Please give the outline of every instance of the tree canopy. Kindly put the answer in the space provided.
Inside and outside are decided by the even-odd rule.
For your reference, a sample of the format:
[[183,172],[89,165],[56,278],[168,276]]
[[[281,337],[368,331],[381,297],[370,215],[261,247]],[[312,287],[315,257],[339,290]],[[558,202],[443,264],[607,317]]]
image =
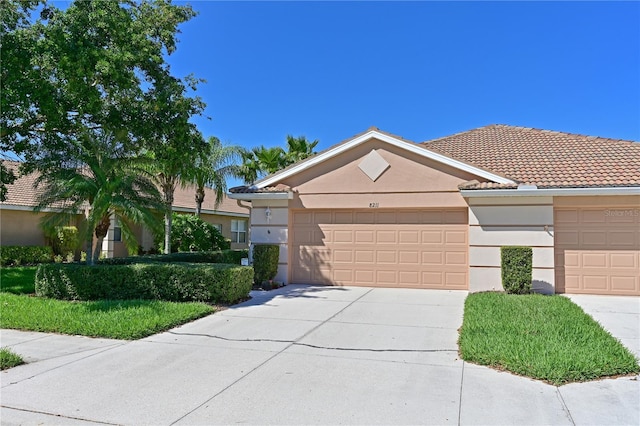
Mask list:
[[[0,69],[0,150],[14,153],[24,159],[24,170],[56,168],[67,158],[67,147],[85,131],[98,129],[111,134],[127,152],[138,152],[143,148],[152,149],[177,133],[192,133],[195,128],[189,121],[189,117],[202,113],[205,104],[198,98],[189,94],[199,81],[192,77],[178,78],[171,75],[166,56],[176,51],[178,26],[196,15],[189,5],[173,5],[170,0],[128,0],[74,1],[64,11],[42,0],[6,0],[1,2],[1,41],[2,59]],[[2,172],[2,186],[8,181]]]
[[240,171],[240,175],[244,180],[248,184],[252,183],[266,175],[274,173],[290,165],[307,158],[315,154],[314,149],[319,142],[318,140],[308,141],[305,136],[294,137],[287,134],[286,141],[286,150],[280,147],[270,147],[268,148],[264,146],[256,147],[251,150],[245,150],[242,154],[242,158],[243,162]]

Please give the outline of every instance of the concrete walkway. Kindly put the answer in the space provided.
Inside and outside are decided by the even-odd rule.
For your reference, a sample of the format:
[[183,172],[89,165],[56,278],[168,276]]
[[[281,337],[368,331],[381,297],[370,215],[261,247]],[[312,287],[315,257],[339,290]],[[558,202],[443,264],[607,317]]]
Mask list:
[[132,342],[18,332],[2,329],[2,346],[10,346],[32,362],[1,373],[1,424],[269,424],[640,424],[640,383],[635,376],[558,387],[460,361],[457,352],[457,330],[461,324],[466,292],[299,286],[289,286],[276,291],[255,294],[252,300],[165,333]]

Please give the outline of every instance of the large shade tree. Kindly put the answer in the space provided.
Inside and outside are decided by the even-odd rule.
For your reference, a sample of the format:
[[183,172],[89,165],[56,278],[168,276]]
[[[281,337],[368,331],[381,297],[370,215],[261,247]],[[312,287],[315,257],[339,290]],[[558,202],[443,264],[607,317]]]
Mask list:
[[[173,5],[170,0],[129,0],[73,1],[64,11],[42,0],[2,0],[0,6],[2,60],[0,64],[0,151],[14,153],[24,160],[23,171],[38,169],[45,174],[68,156],[68,150],[86,130],[100,129],[117,137],[125,151],[136,153],[143,147],[150,149],[162,139],[157,138],[159,117],[178,116],[184,122],[184,110],[199,115],[204,106],[200,100],[183,91],[175,90],[175,86],[195,88],[194,79],[177,79],[172,76],[165,58],[176,50],[178,26],[196,15],[189,5]],[[0,193],[12,176],[1,169]],[[174,97],[167,104],[162,96],[167,93]]]
[[122,143],[110,134],[99,131],[85,132],[67,150],[69,157],[62,163],[48,173],[39,175],[34,184],[41,187],[36,212],[49,207],[55,207],[55,211],[45,214],[42,225],[46,228],[68,224],[71,218],[84,211],[86,223],[83,231],[87,246],[87,263],[92,264],[98,259],[102,242],[108,231],[113,217],[118,221],[122,230],[123,240],[131,252],[139,245],[130,224],[143,224],[152,230],[158,228],[159,222],[155,212],[163,208],[160,195],[148,172],[149,158],[144,156],[131,157],[123,147]]
[[216,137],[211,136],[206,141],[206,147],[199,157],[195,158],[193,166],[188,169],[183,177],[183,185],[194,185],[196,192],[195,196],[196,206],[196,216],[200,216],[205,196],[205,187],[213,189],[216,197],[214,203],[216,210],[222,201],[227,190],[227,179],[233,177],[239,177],[240,173],[238,162],[243,151],[240,147],[232,145],[225,145]]

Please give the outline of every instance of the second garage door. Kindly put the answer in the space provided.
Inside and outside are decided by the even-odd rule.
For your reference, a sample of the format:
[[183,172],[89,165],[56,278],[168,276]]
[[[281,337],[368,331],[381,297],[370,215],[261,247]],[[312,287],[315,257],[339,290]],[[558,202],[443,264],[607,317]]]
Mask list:
[[367,210],[301,210],[292,212],[291,261],[291,283],[420,288],[468,289],[468,266],[467,209],[447,210],[393,210],[371,209]]
[[640,209],[625,207],[564,207],[555,209],[556,288],[558,292],[612,295],[640,295]]

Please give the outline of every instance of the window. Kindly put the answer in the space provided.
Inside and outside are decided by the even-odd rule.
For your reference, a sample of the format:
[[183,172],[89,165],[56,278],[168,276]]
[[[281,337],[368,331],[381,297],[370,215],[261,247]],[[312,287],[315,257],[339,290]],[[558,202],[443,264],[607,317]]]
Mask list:
[[218,232],[222,233],[222,225],[220,224],[212,224],[212,226],[218,230]]
[[113,237],[113,241],[116,242],[121,242],[122,240],[122,231],[121,227],[116,227],[118,226],[114,227]]
[[243,220],[231,220],[231,243],[247,243],[247,222]]

